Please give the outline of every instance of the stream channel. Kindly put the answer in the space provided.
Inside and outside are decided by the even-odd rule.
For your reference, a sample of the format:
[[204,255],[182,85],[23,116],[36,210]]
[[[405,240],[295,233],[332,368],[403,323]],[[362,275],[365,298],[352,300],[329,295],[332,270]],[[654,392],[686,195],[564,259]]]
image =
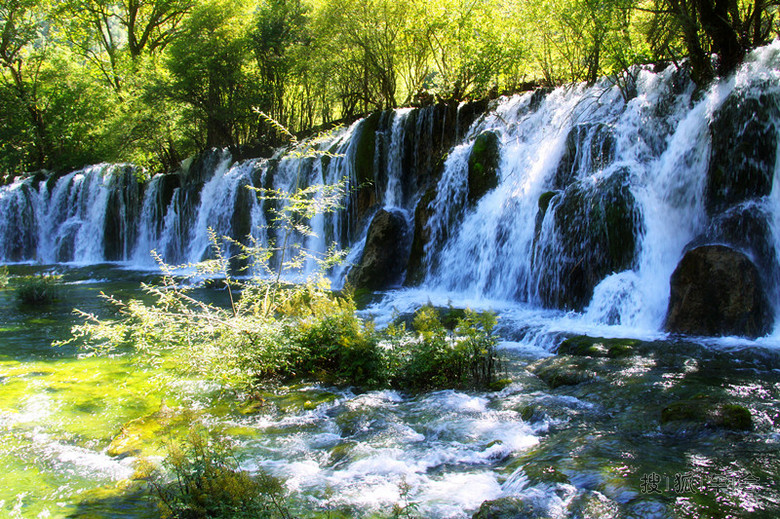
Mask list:
[[[480,303],[498,312],[504,368],[512,383],[498,392],[439,391],[419,394],[302,384],[269,390],[259,407],[209,381],[188,378],[160,365],[152,366],[130,353],[91,358],[72,346],[52,347],[52,340],[66,338],[75,319],[73,308],[108,316],[109,308],[98,296],[101,291],[121,297],[140,297],[139,282],[154,281],[154,275],[113,265],[48,267],[17,264],[8,266],[11,276],[55,271],[64,277],[58,302],[37,308],[19,304],[11,287],[0,292],[0,517],[160,518],[144,482],[135,480],[138,459],[157,460],[196,423],[218,431],[232,442],[244,470],[264,470],[283,480],[292,513],[298,517],[390,517],[395,504],[417,517],[548,517],[778,517],[780,513],[780,414],[776,403],[780,392],[780,351],[771,339],[755,342],[731,339],[691,341],[660,336],[620,339],[620,328],[579,328],[576,316],[497,303]],[[469,305],[440,294],[402,291],[385,294],[362,313],[382,324],[394,310],[407,312],[427,298],[435,304]],[[202,296],[219,299],[225,295],[216,292]]]

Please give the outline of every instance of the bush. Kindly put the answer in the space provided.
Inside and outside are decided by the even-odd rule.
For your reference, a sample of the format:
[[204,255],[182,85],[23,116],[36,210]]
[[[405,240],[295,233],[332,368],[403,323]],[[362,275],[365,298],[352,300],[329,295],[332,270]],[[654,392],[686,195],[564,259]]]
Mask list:
[[279,480],[265,473],[253,474],[241,470],[232,450],[225,439],[200,431],[192,431],[184,445],[171,447],[162,465],[165,471],[153,471],[148,480],[164,516],[179,519],[221,518],[228,519],[264,519],[289,518],[283,487]]
[[59,287],[61,282],[61,276],[50,274],[41,274],[41,275],[18,277],[16,289],[16,296],[19,301],[23,303],[37,305],[49,304],[53,302],[57,299]]
[[8,270],[6,266],[2,266],[1,268],[0,266],[0,288],[5,288],[8,286],[9,282],[9,274]]
[[[416,339],[395,344],[396,366],[392,385],[403,388],[415,390],[450,388],[475,388],[484,389],[492,387],[497,378],[499,362],[495,348],[498,338],[492,333],[496,323],[495,315],[489,312],[481,313],[466,310],[463,317],[457,320],[454,334],[450,333],[442,323],[438,311],[429,305],[420,309],[415,315],[412,326],[418,334]],[[395,329],[388,332],[397,333]]]

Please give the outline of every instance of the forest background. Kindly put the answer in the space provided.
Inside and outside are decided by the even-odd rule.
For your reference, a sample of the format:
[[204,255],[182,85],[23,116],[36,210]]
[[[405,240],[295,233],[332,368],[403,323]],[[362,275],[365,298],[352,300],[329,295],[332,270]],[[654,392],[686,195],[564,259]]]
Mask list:
[[686,67],[700,86],[735,69],[748,50],[778,37],[777,0],[399,0],[3,0],[0,6],[0,184],[10,182],[15,176],[42,169],[65,171],[96,162],[134,162],[152,172],[172,170],[186,157],[208,147],[226,147],[262,150],[281,144],[283,136],[261,112],[296,133],[354,118],[369,111],[442,101],[457,102],[531,88],[609,77],[630,97],[637,64],[672,63]]

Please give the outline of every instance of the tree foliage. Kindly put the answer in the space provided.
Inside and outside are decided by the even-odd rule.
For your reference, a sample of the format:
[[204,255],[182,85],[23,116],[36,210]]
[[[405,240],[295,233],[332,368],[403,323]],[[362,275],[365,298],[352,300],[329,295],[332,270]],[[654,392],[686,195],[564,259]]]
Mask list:
[[158,171],[169,168],[203,147],[278,143],[281,136],[254,111],[259,109],[295,132],[373,110],[441,100],[463,101],[538,84],[553,85],[571,81],[594,81],[601,75],[613,75],[620,81],[633,64],[664,60],[687,66],[702,86],[716,76],[731,73],[749,50],[778,36],[778,0],[446,0],[433,3],[416,0],[178,0],[8,0],[0,4],[0,169],[4,178],[39,169],[69,169],[92,162],[118,160],[136,162]]

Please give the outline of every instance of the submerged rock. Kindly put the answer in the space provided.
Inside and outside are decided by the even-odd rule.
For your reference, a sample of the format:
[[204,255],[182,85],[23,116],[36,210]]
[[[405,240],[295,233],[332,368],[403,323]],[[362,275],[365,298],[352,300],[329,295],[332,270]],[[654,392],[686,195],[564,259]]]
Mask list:
[[740,405],[715,402],[705,396],[700,395],[696,398],[675,402],[662,409],[660,422],[664,429],[668,431],[685,428],[719,428],[737,431],[747,431],[753,429],[752,415],[748,409]]
[[757,268],[745,254],[721,245],[707,245],[688,251],[678,265],[670,280],[670,297],[665,327],[668,332],[710,336],[733,335],[756,337],[766,335],[771,329],[773,322],[772,311]]
[[589,382],[596,379],[597,375],[586,367],[588,363],[583,362],[579,362],[566,355],[561,354],[541,361],[528,367],[534,373],[552,389],[554,389],[564,386],[575,386],[585,382]]
[[359,289],[382,290],[400,284],[407,265],[409,256],[410,234],[409,224],[401,210],[387,210],[381,209],[376,214],[370,224],[363,253],[359,262],[348,274],[347,281],[354,287]]
[[640,344],[640,340],[632,339],[614,338],[610,339],[604,338],[597,338],[581,335],[566,338],[559,346],[557,353],[578,356],[613,358],[628,356],[635,353],[635,348]]
[[756,97],[744,97],[738,92],[728,98],[715,115],[710,128],[712,144],[706,187],[706,206],[710,214],[714,214],[735,204],[750,199],[768,195],[772,190],[777,152],[778,131],[774,122],[780,115],[778,99],[771,94],[763,93]]
[[529,518],[538,518],[545,517],[546,513],[546,509],[532,502],[516,497],[504,497],[497,499],[483,502],[478,511],[472,517],[472,519],[506,519]]

